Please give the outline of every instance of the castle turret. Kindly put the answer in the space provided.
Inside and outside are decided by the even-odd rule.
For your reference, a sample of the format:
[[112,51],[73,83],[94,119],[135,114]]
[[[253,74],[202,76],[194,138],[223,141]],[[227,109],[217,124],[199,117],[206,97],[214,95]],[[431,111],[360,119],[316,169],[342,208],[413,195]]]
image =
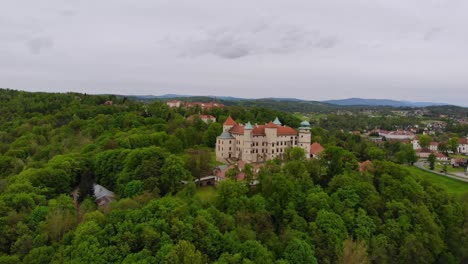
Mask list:
[[253,143],[252,134],[253,127],[249,121],[245,126],[244,129],[244,139],[243,141],[244,143],[243,160],[248,162],[252,162],[252,155],[253,157],[252,151],[252,147]]
[[298,147],[300,147],[304,150],[306,154],[306,158],[310,157],[311,136],[310,129],[310,123],[307,121],[302,121],[298,130]]
[[281,126],[282,124],[279,120],[277,116],[273,122],[273,124]]
[[234,126],[238,124],[233,120],[231,116],[230,115],[224,123],[223,126],[223,131],[228,131]]
[[217,137],[216,144],[216,160],[222,162],[226,162],[226,159],[233,158],[234,156],[235,143],[235,139],[229,132],[225,131],[221,134],[221,135]]

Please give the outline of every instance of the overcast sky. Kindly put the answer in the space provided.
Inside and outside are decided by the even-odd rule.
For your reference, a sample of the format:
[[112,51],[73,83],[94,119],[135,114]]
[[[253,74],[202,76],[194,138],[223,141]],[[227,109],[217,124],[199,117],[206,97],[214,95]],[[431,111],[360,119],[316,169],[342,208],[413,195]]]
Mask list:
[[33,91],[46,91],[158,95],[167,93],[248,97],[292,97],[314,100],[338,99],[352,97],[397,99],[401,100],[444,102],[468,106],[468,0],[245,0],[226,1],[214,0],[28,0],[0,0],[0,87]]

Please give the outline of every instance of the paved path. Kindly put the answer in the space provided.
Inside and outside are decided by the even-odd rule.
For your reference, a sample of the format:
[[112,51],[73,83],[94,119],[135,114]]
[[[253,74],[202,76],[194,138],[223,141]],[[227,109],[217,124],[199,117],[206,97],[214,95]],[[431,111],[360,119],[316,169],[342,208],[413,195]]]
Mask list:
[[455,175],[442,173],[428,169],[423,166],[423,162],[416,162],[414,165],[420,169],[433,173],[446,177],[447,177],[458,180],[466,182],[468,182],[468,176],[460,175]]

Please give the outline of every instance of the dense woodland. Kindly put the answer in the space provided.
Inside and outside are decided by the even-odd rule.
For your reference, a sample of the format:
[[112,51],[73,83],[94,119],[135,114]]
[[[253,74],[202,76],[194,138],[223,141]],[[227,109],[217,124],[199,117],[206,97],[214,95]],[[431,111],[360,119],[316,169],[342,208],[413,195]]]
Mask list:
[[[200,109],[170,109],[162,102],[142,103],[118,96],[101,96],[71,93],[64,94],[30,93],[11,90],[0,90],[0,263],[342,263],[468,263],[468,196],[456,197],[418,175],[413,175],[404,167],[417,161],[410,145],[388,142],[380,146],[340,128],[338,117],[315,123],[312,129],[312,139],[326,147],[319,159],[305,160],[299,149],[291,149],[283,160],[271,160],[255,175],[260,183],[252,188],[247,181],[226,180],[220,183],[211,196],[191,182],[195,178],[209,174],[216,163],[213,158],[214,143],[222,128],[222,122],[230,115],[239,122],[265,123],[277,117],[286,125],[298,127],[301,120],[289,113],[258,107],[231,106],[206,112],[217,117],[218,123],[206,124],[200,120],[186,121],[187,116],[203,113]],[[90,192],[94,181],[117,193],[119,199],[104,208],[98,209]],[[404,125],[405,121],[378,119],[371,126]],[[358,172],[358,162],[371,160],[374,165],[366,172]],[[69,194],[78,186],[81,198],[76,203]],[[114,105],[104,105],[107,100],[112,100]],[[353,118],[348,118],[348,125],[352,126]],[[364,121],[355,119],[357,127]]]

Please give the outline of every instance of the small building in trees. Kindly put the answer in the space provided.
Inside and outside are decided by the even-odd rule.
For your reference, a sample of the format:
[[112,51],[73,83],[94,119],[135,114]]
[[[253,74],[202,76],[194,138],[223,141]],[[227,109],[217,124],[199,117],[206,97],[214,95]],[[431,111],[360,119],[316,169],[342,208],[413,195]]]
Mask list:
[[115,196],[113,192],[110,191],[104,187],[98,184],[94,184],[93,186],[93,190],[96,204],[99,206],[106,206],[111,202],[115,200]]
[[211,115],[192,115],[187,118],[188,121],[194,121],[197,117],[201,119],[204,122],[208,124],[211,123],[216,122],[216,117],[215,117]]
[[318,156],[323,150],[324,152],[324,147],[319,143],[318,142],[314,142],[310,147],[310,157],[313,158],[318,158]]
[[442,153],[435,153],[436,159],[439,161],[448,161],[448,157]]

